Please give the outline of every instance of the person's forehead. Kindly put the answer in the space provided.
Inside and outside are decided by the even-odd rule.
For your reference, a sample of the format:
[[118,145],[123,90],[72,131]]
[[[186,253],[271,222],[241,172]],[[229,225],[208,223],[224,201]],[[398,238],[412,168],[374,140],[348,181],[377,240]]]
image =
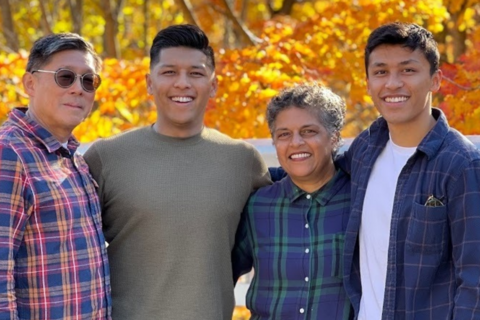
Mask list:
[[70,66],[75,67],[84,67],[95,68],[95,59],[91,53],[79,50],[63,50],[52,54],[50,58],[45,65],[58,65],[66,67]]
[[171,47],[163,49],[159,52],[159,59],[158,63],[162,65],[187,65],[198,66],[202,65],[205,66],[209,65],[209,60],[206,54],[200,50],[192,48],[184,47]]
[[369,60],[369,66],[377,65],[390,64],[426,63],[429,64],[423,52],[419,48],[412,50],[411,48],[398,44],[384,44],[377,47],[370,53]]

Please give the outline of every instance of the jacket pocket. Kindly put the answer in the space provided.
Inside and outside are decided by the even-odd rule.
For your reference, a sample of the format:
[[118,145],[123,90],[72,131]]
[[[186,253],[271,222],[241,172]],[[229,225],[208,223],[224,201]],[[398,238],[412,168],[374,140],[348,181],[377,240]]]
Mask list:
[[442,252],[446,244],[448,230],[447,211],[446,206],[434,207],[425,206],[414,202],[412,209],[412,215],[408,224],[408,228],[406,241],[406,245],[412,252],[428,254],[437,254]]

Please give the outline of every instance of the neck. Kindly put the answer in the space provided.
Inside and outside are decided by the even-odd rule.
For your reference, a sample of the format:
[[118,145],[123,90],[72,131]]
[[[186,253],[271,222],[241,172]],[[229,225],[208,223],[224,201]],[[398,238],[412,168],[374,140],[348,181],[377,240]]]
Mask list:
[[308,179],[304,180],[296,179],[292,178],[293,183],[297,186],[304,191],[308,193],[312,193],[318,190],[328,183],[331,180],[335,173],[335,167],[333,162],[328,164],[326,169],[318,176],[313,179]]
[[403,147],[414,147],[418,146],[423,139],[434,126],[435,126],[436,122],[431,113],[431,112],[424,114],[426,115],[421,117],[415,122],[406,124],[402,124],[388,123],[388,126],[392,141],[397,145]]
[[204,127],[203,123],[197,126],[185,128],[181,127],[171,128],[171,127],[167,129],[163,126],[157,121],[153,126],[154,131],[162,135],[175,138],[188,138],[194,136],[198,134],[202,131]]
[[66,131],[59,128],[50,128],[45,124],[36,116],[34,111],[30,108],[28,108],[26,112],[26,116],[41,126],[53,135],[54,138],[62,144],[67,142],[69,137],[71,136],[71,131]]

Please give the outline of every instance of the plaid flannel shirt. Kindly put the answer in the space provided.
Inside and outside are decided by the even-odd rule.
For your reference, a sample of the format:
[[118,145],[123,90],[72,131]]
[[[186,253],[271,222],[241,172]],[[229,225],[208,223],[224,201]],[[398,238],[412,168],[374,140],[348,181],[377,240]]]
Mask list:
[[254,276],[247,294],[246,304],[254,320],[267,319],[317,319],[342,320],[350,318],[351,307],[342,283],[342,264],[344,235],[350,210],[350,185],[348,176],[339,170],[333,178],[317,192],[310,194],[299,189],[288,176],[272,185],[260,189],[251,196],[243,212],[236,238],[236,243],[232,253],[234,280],[254,267]]
[[[394,199],[388,255],[385,295],[382,320],[480,320],[480,153],[473,144],[449,126],[441,110],[433,108],[432,113],[438,122],[421,142],[400,173]],[[358,246],[358,235],[367,183],[374,164],[389,138],[388,126],[384,118],[379,118],[355,139],[346,155],[346,169],[351,168],[352,194],[352,210],[345,237],[345,285],[357,316],[361,297]],[[436,206],[429,205],[427,200],[433,196],[440,200]]]
[[68,140],[68,151],[47,131],[25,115],[24,110],[16,109],[10,113],[9,118],[0,128],[0,319],[59,319],[66,320],[89,319],[111,319],[111,311],[109,273],[105,243],[103,236],[99,203],[93,180],[83,159],[76,151],[79,144],[73,137]]

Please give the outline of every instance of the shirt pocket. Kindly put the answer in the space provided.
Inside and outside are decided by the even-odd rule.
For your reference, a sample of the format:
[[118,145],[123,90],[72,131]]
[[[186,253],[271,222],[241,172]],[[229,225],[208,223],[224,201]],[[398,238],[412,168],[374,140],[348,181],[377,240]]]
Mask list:
[[408,226],[406,242],[406,246],[414,253],[433,254],[441,254],[445,246],[447,238],[447,224],[447,211],[446,206],[435,207],[425,206],[417,203],[413,203],[412,214]]

